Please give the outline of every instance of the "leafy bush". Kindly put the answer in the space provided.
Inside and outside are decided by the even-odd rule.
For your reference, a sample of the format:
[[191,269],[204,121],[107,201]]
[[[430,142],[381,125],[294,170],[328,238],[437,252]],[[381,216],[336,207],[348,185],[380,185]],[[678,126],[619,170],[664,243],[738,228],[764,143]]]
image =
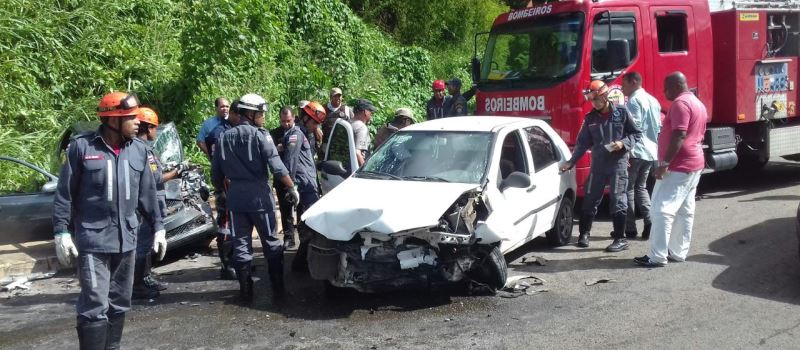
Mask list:
[[[369,98],[379,108],[371,126],[376,128],[385,123],[396,107],[411,107],[420,121],[424,116],[424,103],[430,96],[429,85],[433,77],[467,76],[472,49],[471,33],[487,29],[493,17],[504,8],[494,2],[449,0],[440,2],[386,1],[402,13],[425,10],[425,16],[405,17],[389,38],[376,27],[361,20],[345,2],[334,0],[54,0],[4,0],[0,7],[0,153],[25,159],[39,165],[48,164],[55,141],[67,126],[76,121],[93,119],[97,100],[111,90],[134,90],[144,103],[154,106],[162,120],[177,122],[188,155],[196,162],[207,162],[194,145],[194,137],[202,121],[213,113],[213,100],[219,96],[236,97],[251,92],[262,94],[271,105],[268,120],[269,128],[277,125],[279,107],[305,99],[327,102],[327,93],[332,86],[344,88],[346,100],[352,102],[356,98]],[[451,7],[463,9],[475,6],[465,17]],[[448,26],[436,29],[437,18]]]

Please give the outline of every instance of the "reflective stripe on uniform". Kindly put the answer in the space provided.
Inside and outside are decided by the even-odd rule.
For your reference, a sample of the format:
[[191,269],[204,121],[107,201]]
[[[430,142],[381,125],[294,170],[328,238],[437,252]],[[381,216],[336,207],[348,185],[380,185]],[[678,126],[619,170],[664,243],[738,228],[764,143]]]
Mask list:
[[107,160],[106,171],[106,183],[107,201],[110,201],[109,202],[113,200],[113,164],[111,159]]
[[249,161],[253,161],[252,150],[251,143],[252,145],[252,137],[248,139],[248,155]]
[[270,247],[276,247],[283,246],[283,243],[275,236],[271,234],[272,232],[269,218],[268,214],[264,213],[267,228],[267,232],[268,236],[264,239]]
[[233,212],[229,212],[229,223],[230,233],[232,237],[236,237],[234,228],[235,227],[234,220],[234,214]]
[[224,137],[222,140],[218,141],[219,147],[220,145],[221,155],[222,159],[224,160],[226,159],[225,152]]
[[97,288],[97,283],[95,271],[94,260],[92,254],[87,254],[86,258],[88,261],[91,284],[92,288]]
[[123,162],[124,166],[125,176],[125,198],[126,200],[130,200],[130,173],[129,160],[125,159]]

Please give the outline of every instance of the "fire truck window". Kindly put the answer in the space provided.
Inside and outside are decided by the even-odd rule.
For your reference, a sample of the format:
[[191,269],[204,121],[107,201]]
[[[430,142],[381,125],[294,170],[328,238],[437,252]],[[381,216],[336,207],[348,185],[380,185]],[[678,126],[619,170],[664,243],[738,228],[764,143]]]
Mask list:
[[663,53],[674,52],[683,52],[688,51],[688,46],[687,23],[685,15],[667,15],[656,17],[659,52]]
[[525,129],[532,155],[535,171],[538,172],[553,164],[555,164],[560,158],[559,154],[548,135],[539,127],[530,127]]
[[[595,21],[593,30],[592,47],[592,73],[603,73],[621,69],[626,67],[613,67],[619,60],[609,56],[609,42],[618,44],[626,42],[629,49],[629,55],[632,62],[637,55],[636,23],[633,14],[621,13],[611,13],[611,19],[608,12],[598,15]],[[611,23],[610,37],[609,35],[609,19]]]

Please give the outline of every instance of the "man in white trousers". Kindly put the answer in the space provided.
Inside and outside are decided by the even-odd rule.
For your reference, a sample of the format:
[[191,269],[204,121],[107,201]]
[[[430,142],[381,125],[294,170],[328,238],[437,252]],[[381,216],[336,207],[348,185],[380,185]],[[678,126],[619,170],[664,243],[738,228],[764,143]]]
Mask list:
[[673,102],[664,121],[658,140],[658,165],[653,172],[657,180],[651,199],[652,232],[649,240],[650,248],[647,255],[634,258],[635,263],[648,267],[665,267],[668,261],[679,262],[685,261],[688,254],[692,233],[694,217],[696,188],[705,163],[702,146],[708,116],[705,106],[689,89],[685,76],[679,72],[674,72],[666,77],[664,84],[665,96]]

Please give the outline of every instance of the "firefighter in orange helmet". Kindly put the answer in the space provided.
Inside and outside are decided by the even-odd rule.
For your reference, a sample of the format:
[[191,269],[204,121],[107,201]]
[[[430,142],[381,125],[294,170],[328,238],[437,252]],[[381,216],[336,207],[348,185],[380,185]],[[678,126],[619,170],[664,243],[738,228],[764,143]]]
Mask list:
[[608,99],[610,89],[602,80],[593,80],[583,94],[587,101],[591,101],[593,109],[586,115],[582,126],[578,135],[572,158],[560,167],[562,171],[568,171],[590,148],[592,160],[589,179],[584,187],[584,198],[582,212],[580,217],[578,247],[588,247],[591,228],[605,189],[607,183],[610,189],[610,207],[613,223],[612,242],[605,250],[609,252],[617,252],[628,248],[625,232],[627,209],[627,188],[629,151],[641,137],[641,133],[625,108],[616,106]]
[[[147,153],[148,167],[156,183],[156,193],[162,218],[166,217],[166,202],[165,183],[170,180],[179,177],[179,168],[165,172],[161,163],[150,144],[156,140],[159,121],[157,114],[153,109],[146,107],[141,107],[137,116],[140,125],[137,137],[148,144]],[[158,297],[161,291],[166,289],[166,283],[162,283],[156,280],[151,274],[152,262],[152,252],[150,248],[153,244],[154,234],[149,225],[141,225],[138,229],[138,234],[134,274],[134,281],[132,299],[152,299]],[[163,258],[163,254],[159,259]]]
[[106,94],[100,101],[97,112],[102,124],[96,132],[79,135],[71,141],[66,152],[66,161],[61,169],[55,198],[53,219],[56,251],[60,264],[69,266],[73,258],[77,259],[78,277],[81,289],[76,305],[78,338],[81,349],[119,349],[126,313],[130,309],[137,233],[138,226],[149,226],[155,237],[152,248],[162,255],[166,248],[165,233],[156,195],[155,180],[147,166],[147,145],[136,137],[140,124],[137,118],[140,105],[135,95],[122,92]]

